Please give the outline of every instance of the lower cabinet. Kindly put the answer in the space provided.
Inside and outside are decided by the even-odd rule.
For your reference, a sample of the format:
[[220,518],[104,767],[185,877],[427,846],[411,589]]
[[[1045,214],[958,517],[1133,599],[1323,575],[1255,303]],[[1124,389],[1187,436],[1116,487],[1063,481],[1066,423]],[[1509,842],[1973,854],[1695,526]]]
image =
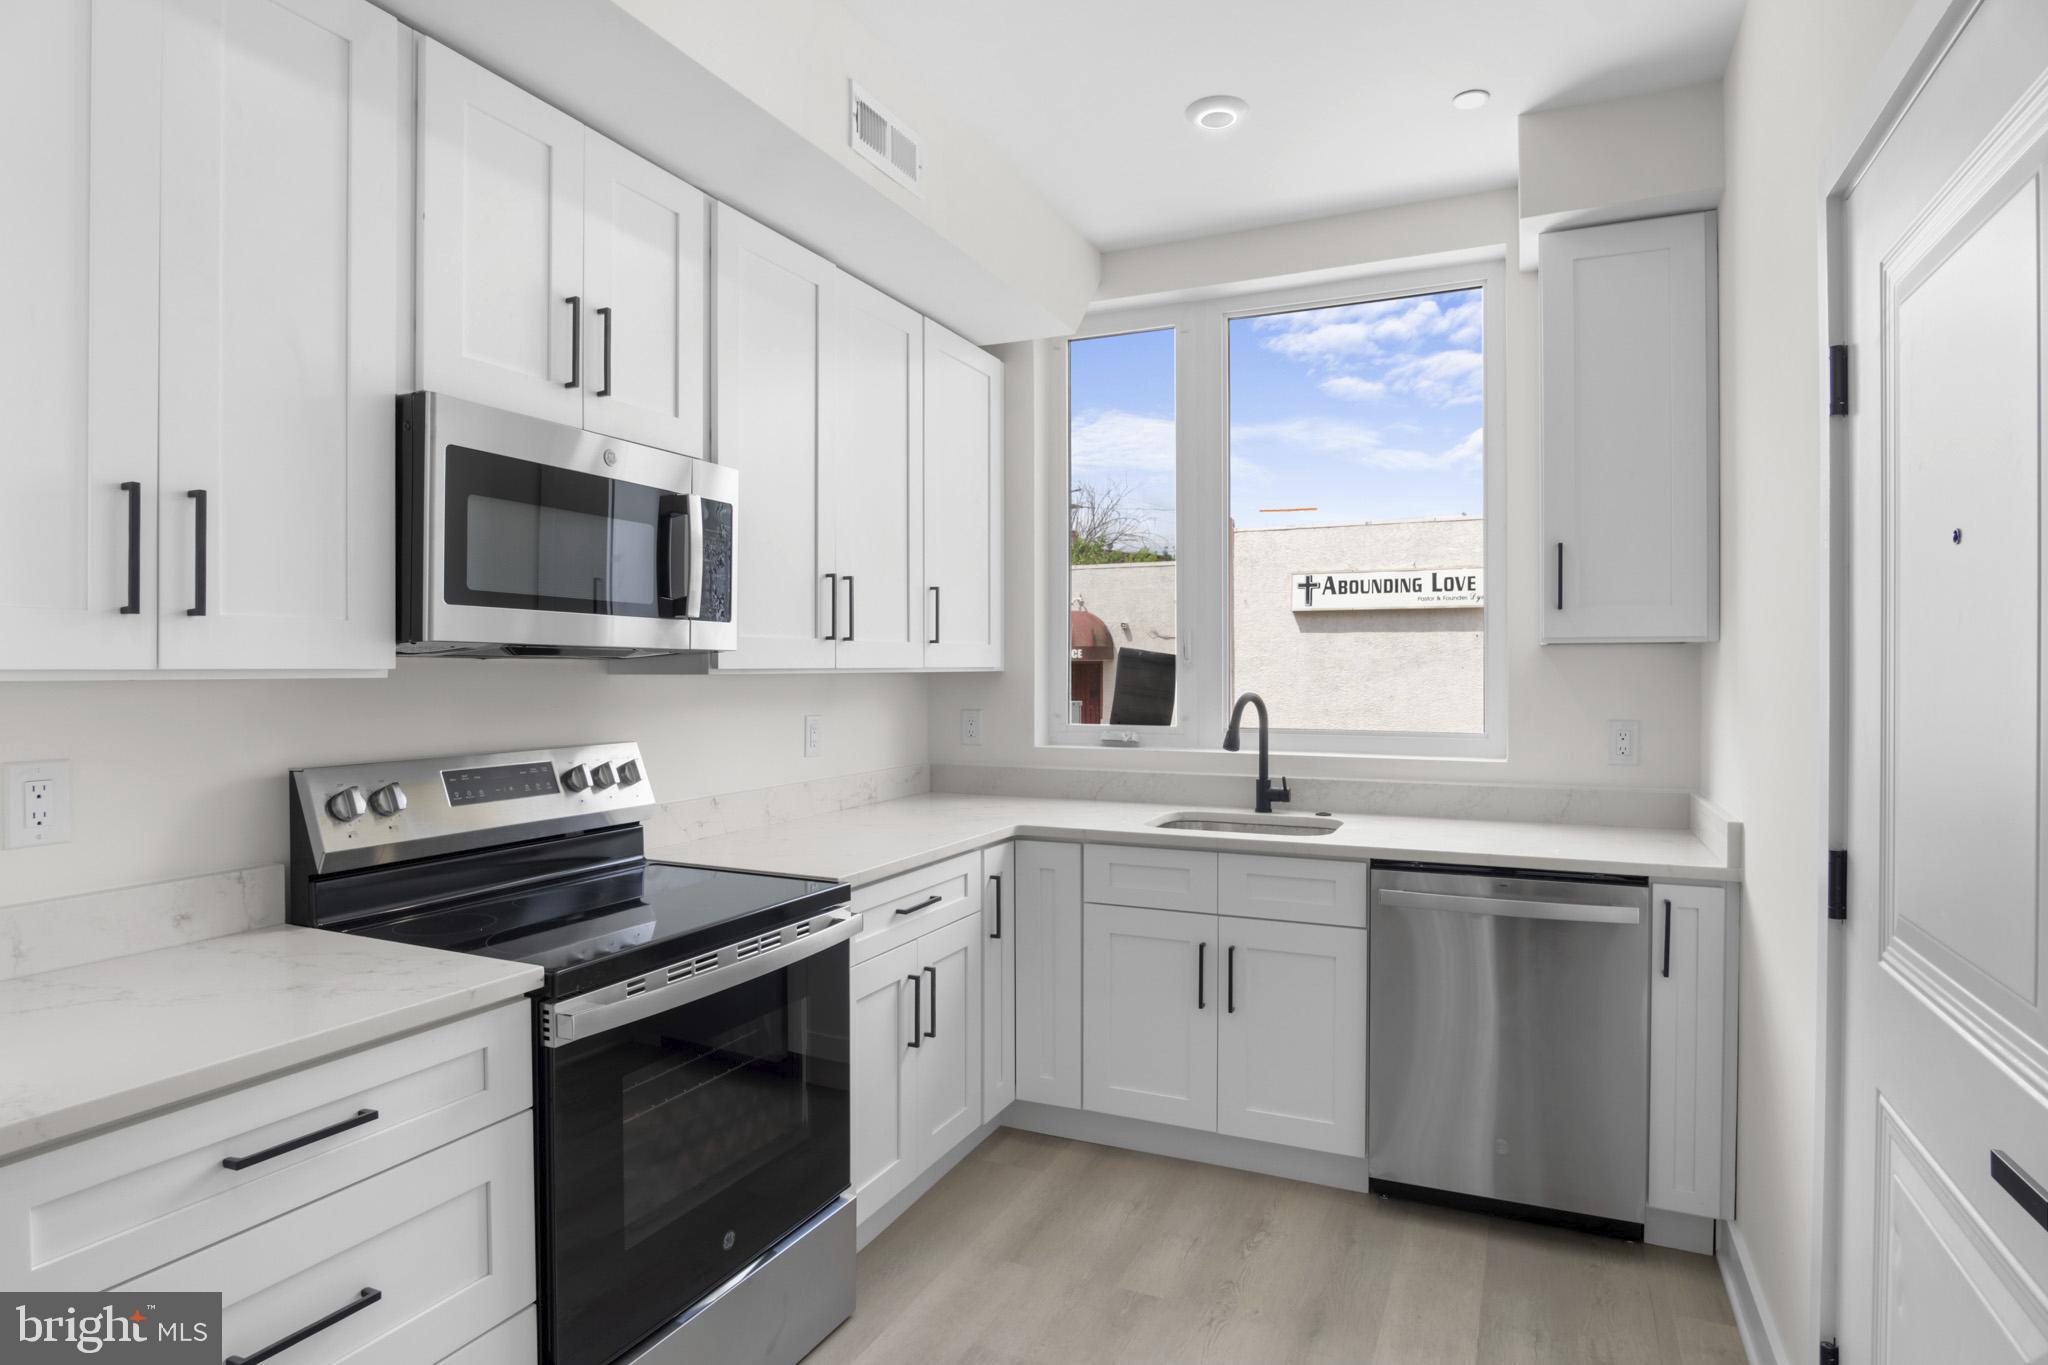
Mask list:
[[1208,1130],[1217,1127],[1217,916],[1089,903],[1083,919],[1083,1106],[1093,1111]]
[[1082,1102],[1082,900],[1081,847],[1073,844],[1020,841],[1015,844],[1017,1099],[1078,1109]]
[[1728,1029],[1733,1016],[1730,928],[1726,888],[1670,884],[1652,885],[1652,930],[1650,974],[1650,1087],[1648,1203],[1652,1208],[1707,1217],[1732,1217],[1733,1050]]
[[983,918],[983,1031],[982,1122],[988,1122],[1017,1097],[1016,1048],[1016,936],[1014,846],[1008,842],[982,851],[984,879]]

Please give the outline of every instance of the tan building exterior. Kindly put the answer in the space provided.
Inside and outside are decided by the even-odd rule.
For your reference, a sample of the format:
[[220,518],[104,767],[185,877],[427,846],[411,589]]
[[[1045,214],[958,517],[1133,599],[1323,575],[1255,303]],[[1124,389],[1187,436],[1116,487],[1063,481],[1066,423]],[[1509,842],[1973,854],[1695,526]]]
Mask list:
[[[1237,691],[1256,691],[1266,699],[1276,728],[1475,733],[1483,729],[1484,606],[1411,606],[1411,586],[1430,586],[1426,571],[1476,569],[1484,564],[1484,519],[1454,518],[1238,530],[1233,534],[1231,598]],[[1070,571],[1071,608],[1100,618],[1117,650],[1136,648],[1170,653],[1177,650],[1174,563],[1077,566]],[[1302,594],[1297,580],[1306,575],[1371,575],[1341,586],[1375,589],[1352,596]],[[1100,665],[1104,719],[1115,687],[1113,660]]]

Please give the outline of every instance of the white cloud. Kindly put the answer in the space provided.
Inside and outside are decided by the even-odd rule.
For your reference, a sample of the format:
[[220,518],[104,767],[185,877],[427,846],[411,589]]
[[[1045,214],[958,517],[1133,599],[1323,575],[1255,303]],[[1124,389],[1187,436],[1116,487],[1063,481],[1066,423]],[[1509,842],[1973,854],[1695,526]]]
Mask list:
[[1256,451],[1290,451],[1298,455],[1318,455],[1386,470],[1443,470],[1475,463],[1483,453],[1483,430],[1476,430],[1446,451],[1431,452],[1386,444],[1380,432],[1361,423],[1321,418],[1295,418],[1277,421],[1241,424],[1232,429],[1233,449],[1241,447]]
[[1116,409],[1084,411],[1074,419],[1070,440],[1070,463],[1076,472],[1171,472],[1176,466],[1175,428],[1172,419],[1148,416]]
[[1364,379],[1353,375],[1335,375],[1322,380],[1319,387],[1327,396],[1352,401],[1369,401],[1381,398],[1386,393],[1386,385],[1381,381]]
[[1275,353],[1312,363],[1333,366],[1349,361],[1374,358],[1435,338],[1469,346],[1479,341],[1480,303],[1476,294],[1445,309],[1434,294],[1264,316],[1253,321],[1254,329],[1263,334],[1262,345]]
[[1414,356],[1389,366],[1386,371],[1386,382],[1397,392],[1413,395],[1433,404],[1446,405],[1477,402],[1483,397],[1483,357],[1477,350],[1444,350]]

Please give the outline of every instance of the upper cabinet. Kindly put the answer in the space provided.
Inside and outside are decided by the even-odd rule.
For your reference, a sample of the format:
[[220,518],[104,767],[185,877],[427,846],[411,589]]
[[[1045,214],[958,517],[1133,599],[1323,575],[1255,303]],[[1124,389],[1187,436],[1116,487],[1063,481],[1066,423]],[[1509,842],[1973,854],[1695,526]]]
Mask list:
[[419,65],[419,387],[693,456],[704,454],[707,199],[694,188],[438,43],[421,39]]
[[39,55],[9,87],[5,140],[18,191],[0,215],[38,264],[19,282],[31,295],[1,330],[5,391],[28,433],[0,477],[0,668],[47,670],[387,670],[393,661],[393,394],[398,384],[401,288],[397,198],[410,122],[403,93],[404,30],[363,0],[38,0],[5,8],[6,48]]
[[996,358],[928,319],[923,331],[923,490],[924,664],[929,668],[992,669],[1002,666],[1002,364]]
[[1540,238],[1543,415],[1541,448],[1544,520],[1544,642],[1707,641],[1717,639],[1719,610],[1718,417],[1715,214],[1701,213],[1547,233]]

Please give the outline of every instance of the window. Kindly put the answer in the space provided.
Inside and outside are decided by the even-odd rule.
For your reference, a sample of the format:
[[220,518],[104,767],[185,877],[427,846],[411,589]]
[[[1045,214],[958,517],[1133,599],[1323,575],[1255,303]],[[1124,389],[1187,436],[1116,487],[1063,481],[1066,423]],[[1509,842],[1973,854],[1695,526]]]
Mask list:
[[1066,458],[1052,461],[1068,524],[1047,528],[1057,538],[1049,634],[1068,643],[1046,661],[1047,741],[1216,749],[1233,696],[1255,690],[1266,699],[1281,750],[1491,758],[1505,753],[1499,521],[1501,368],[1487,341],[1500,335],[1504,269],[1489,265],[1116,313],[1066,344]]

